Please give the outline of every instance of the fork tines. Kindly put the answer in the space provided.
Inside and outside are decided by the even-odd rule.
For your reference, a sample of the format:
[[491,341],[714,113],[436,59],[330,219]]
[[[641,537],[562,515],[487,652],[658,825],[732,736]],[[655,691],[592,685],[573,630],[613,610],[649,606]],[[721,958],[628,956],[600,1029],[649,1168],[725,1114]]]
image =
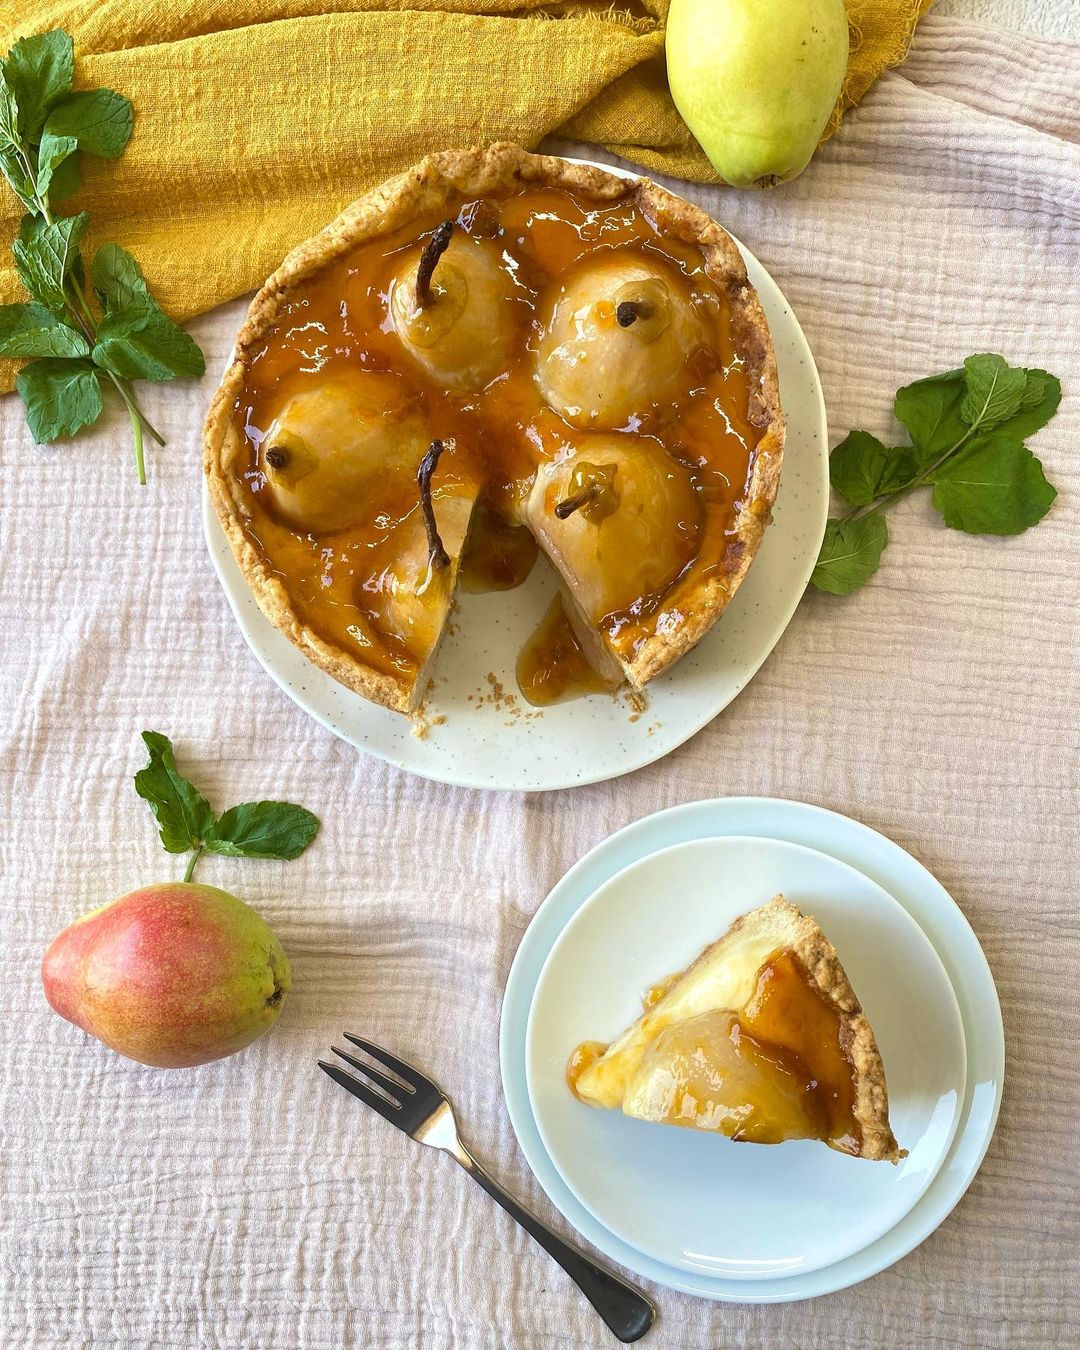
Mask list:
[[368,1040],[349,1033],[342,1033],[346,1039],[377,1063],[371,1063],[335,1046],[331,1046],[333,1053],[357,1072],[351,1073],[334,1063],[318,1060],[319,1067],[337,1083],[399,1128],[410,1134],[429,1115],[438,1103],[442,1095],[434,1085],[415,1069]]

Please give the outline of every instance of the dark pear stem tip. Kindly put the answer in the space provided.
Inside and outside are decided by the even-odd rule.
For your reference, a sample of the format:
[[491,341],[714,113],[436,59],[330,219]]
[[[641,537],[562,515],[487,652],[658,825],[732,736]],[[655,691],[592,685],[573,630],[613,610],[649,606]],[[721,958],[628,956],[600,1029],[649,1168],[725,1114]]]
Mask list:
[[625,301],[618,304],[616,310],[616,320],[620,327],[628,328],[639,318],[648,318],[651,312],[651,307],[642,301]]
[[284,448],[277,446],[271,446],[265,453],[265,460],[267,464],[276,469],[282,469],[289,463],[289,457],[288,452]]
[[557,503],[554,508],[554,513],[558,519],[564,520],[601,494],[603,489],[599,483],[592,483],[576,494]]
[[420,463],[417,474],[421,505],[427,537],[430,567],[435,571],[444,570],[450,563],[450,559],[443,545],[439,534],[435,517],[431,492],[431,479],[444,448],[444,443],[437,439],[432,441]]
[[417,309],[423,309],[430,301],[430,284],[436,266],[448,246],[455,227],[453,220],[446,220],[436,228],[423,249],[417,272],[415,292],[415,301]]

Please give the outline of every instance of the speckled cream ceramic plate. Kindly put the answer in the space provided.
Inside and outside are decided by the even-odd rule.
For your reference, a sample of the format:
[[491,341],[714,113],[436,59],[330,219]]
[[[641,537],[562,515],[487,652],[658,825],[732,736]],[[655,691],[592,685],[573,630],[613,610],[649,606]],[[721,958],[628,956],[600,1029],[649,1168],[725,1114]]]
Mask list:
[[505,790],[551,790],[612,778],[647,765],[675,749],[720,713],[748,683],[778,641],[804,592],[820,546],[828,507],[827,429],[821,387],[809,346],[784,296],[758,261],[739,243],[772,331],[787,429],[782,479],[772,522],[745,582],[721,620],[696,648],[648,686],[644,711],[633,708],[625,696],[596,695],[540,710],[523,702],[513,675],[518,654],[557,590],[554,570],[541,558],[524,585],[509,593],[463,594],[440,654],[426,709],[426,732],[421,738],[407,718],[366,701],[318,669],[262,614],[234,559],[204,488],[204,524],[209,550],[241,630],[263,667],[300,706],[344,740],[410,772],[454,785]]

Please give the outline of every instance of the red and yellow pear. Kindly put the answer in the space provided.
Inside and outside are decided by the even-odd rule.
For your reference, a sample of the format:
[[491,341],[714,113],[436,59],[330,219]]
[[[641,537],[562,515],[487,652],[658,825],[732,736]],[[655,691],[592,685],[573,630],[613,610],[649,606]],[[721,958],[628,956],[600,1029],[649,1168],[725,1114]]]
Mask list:
[[83,916],[56,937],[45,952],[41,971],[46,995],[52,1009],[118,1053],[144,1064],[167,1068],[191,1067],[230,1055],[252,1043],[276,1022],[291,986],[290,964],[274,932],[249,905],[221,889],[192,882],[170,882],[143,888]]

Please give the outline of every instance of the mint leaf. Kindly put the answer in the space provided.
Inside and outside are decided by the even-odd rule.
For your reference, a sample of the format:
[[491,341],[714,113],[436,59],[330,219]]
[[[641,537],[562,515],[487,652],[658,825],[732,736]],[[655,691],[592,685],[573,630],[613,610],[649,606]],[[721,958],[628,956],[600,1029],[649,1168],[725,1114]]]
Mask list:
[[89,361],[51,358],[44,358],[32,362],[21,370],[16,379],[16,387],[26,407],[27,421],[35,441],[42,445],[59,438],[73,435],[84,426],[91,424],[100,416],[103,406],[98,374]]
[[832,450],[829,462],[831,487],[852,505],[863,506],[871,504],[879,493],[879,484],[887,463],[888,451],[884,444],[876,437],[864,431],[854,430]]
[[139,307],[141,303],[149,298],[149,291],[140,268],[131,254],[114,244],[105,244],[99,249],[92,262],[91,271],[95,291],[105,313],[110,314],[116,311]]
[[882,551],[889,540],[885,520],[877,514],[845,521],[834,519],[828,521],[818,560],[810,580],[811,584],[818,589],[836,595],[847,595],[864,585],[878,568]]
[[[961,415],[961,408],[968,398],[964,371],[955,370],[912,383],[898,391],[894,407],[895,415],[909,430],[918,469],[928,468],[966,436],[970,428]],[[1055,377],[1039,368],[1020,372],[1026,376],[1016,410],[996,425],[1016,439],[1023,440],[1049,421],[1056,411],[1061,397],[1060,383]],[[983,368],[983,372],[992,374],[998,362],[1004,363],[1001,357],[982,358],[969,358],[977,363],[988,359],[992,365]],[[1010,402],[1021,382],[1012,374],[1008,377],[1013,392],[1007,392]],[[989,431],[992,426],[983,421],[979,428]]]
[[81,163],[78,154],[73,154],[61,162],[54,170],[49,191],[50,201],[55,204],[73,195],[78,189],[82,181]]
[[54,357],[81,357],[89,354],[90,348],[83,335],[63,322],[42,305],[32,303],[0,306],[0,356],[13,358]]
[[1022,439],[1053,418],[1061,399],[1060,381],[1043,369],[1013,368],[998,354],[977,354],[966,359],[963,370],[952,370],[909,384],[896,393],[894,412],[911,434],[912,448],[889,448],[868,433],[854,430],[835,448],[830,458],[830,484],[856,508],[848,518],[828,520],[824,541],[811,581],[818,589],[844,595],[861,586],[876,570],[889,537],[880,513],[909,488],[932,484],[932,502],[950,527],[973,533],[1010,535],[1022,532],[1043,518],[1058,495]]
[[0,354],[38,362],[17,377],[32,432],[39,443],[72,433],[101,415],[100,371],[106,372],[121,394],[131,416],[138,479],[145,484],[143,433],[163,444],[162,438],[138,407],[128,383],[137,378],[162,380],[203,373],[204,359],[196,343],[166,316],[150,295],[136,263],[119,248],[104,252],[100,267],[105,323],[99,342],[85,294],[85,274],[79,247],[89,225],[86,213],[53,220],[53,204],[77,191],[81,181],[79,150],[105,157],[120,156],[131,139],[133,107],[126,97],[108,88],[73,92],[74,46],[70,34],[57,30],[19,40],[0,61],[0,171],[28,210],[12,246],[16,269],[33,303],[22,307],[0,307]]
[[1027,373],[1024,369],[1010,367],[1002,356],[995,354],[969,356],[964,363],[964,381],[965,391],[960,410],[961,415],[970,427],[989,430],[1003,422],[1019,410],[1026,391]]
[[77,142],[74,137],[55,135],[46,128],[38,152],[37,189],[38,198],[45,199],[49,195],[55,172],[77,149]]
[[125,379],[141,378],[160,381],[178,377],[200,376],[205,370],[205,362],[200,348],[188,334],[165,315],[151,295],[137,261],[116,244],[105,244],[96,254],[91,265],[93,285],[104,314],[93,355],[99,365]]
[[166,735],[145,730],[141,735],[151,755],[148,764],[134,776],[135,788],[139,795],[149,802],[158,822],[162,844],[170,853],[181,853],[198,848],[214,822],[213,812],[204,798],[177,770],[172,745]]
[[1001,424],[999,430],[1018,440],[1024,440],[1048,422],[1055,414],[1061,399],[1061,386],[1057,378],[1042,369],[1026,369],[1026,386],[1018,411]]
[[102,88],[72,94],[52,110],[45,125],[45,134],[75,138],[80,150],[102,157],[115,158],[123,152],[131,136],[133,121],[133,109],[129,100],[112,90]]
[[152,300],[145,299],[141,309],[128,309],[106,314],[98,328],[98,339],[92,353],[96,364],[125,379],[167,380],[178,377],[202,375],[205,367],[202,352],[192,338],[163,313]]
[[833,449],[830,459],[830,479],[833,489],[854,506],[868,506],[880,496],[895,493],[912,482],[918,472],[912,451],[904,447],[888,448],[876,437],[864,431],[853,431]]
[[915,461],[919,470],[927,468],[957,443],[970,430],[959,413],[964,394],[963,372],[951,371],[915,382],[900,389],[897,393],[894,405],[895,416],[907,429],[911,437]]
[[78,254],[78,246],[89,224],[89,216],[84,212],[74,216],[65,217],[48,224],[38,217],[24,217],[18,236],[12,246],[17,268],[24,285],[34,298],[58,314],[66,311],[65,280],[73,271]]
[[12,189],[23,205],[32,210],[36,209],[33,180],[27,175],[22,161],[12,148],[0,145],[0,168]]
[[888,450],[888,458],[878,486],[878,493],[882,496],[894,494],[911,485],[920,471],[915,455],[911,449],[906,447],[895,447]]
[[22,39],[13,46],[3,61],[4,76],[18,107],[18,130],[26,140],[37,142],[50,110],[71,91],[74,71],[74,51],[72,38],[62,30],[52,31]]
[[933,506],[943,514],[946,525],[969,533],[1003,535],[1014,535],[1022,532],[1042,519],[1056,498],[1056,491],[1046,479],[1040,461],[1021,443],[1011,438],[1000,429],[983,438],[941,467],[934,476]]
[[[268,801],[249,802],[233,807],[216,820],[209,805],[193,785],[177,771],[171,742],[161,733],[145,731],[141,734],[151,756],[148,765],[135,776],[136,792],[151,804],[159,824],[162,843],[169,853],[206,850],[227,856],[293,859],[303,852],[317,834],[320,822],[310,811],[291,803]],[[185,880],[190,878],[196,859],[192,858]]]
[[0,150],[12,150],[20,141],[18,130],[18,110],[15,95],[8,82],[4,70],[3,62],[0,62]]
[[268,801],[242,803],[225,812],[210,829],[204,840],[206,849],[214,853],[236,856],[284,859],[295,859],[315,838],[320,825],[318,818],[304,808],[291,803]]

